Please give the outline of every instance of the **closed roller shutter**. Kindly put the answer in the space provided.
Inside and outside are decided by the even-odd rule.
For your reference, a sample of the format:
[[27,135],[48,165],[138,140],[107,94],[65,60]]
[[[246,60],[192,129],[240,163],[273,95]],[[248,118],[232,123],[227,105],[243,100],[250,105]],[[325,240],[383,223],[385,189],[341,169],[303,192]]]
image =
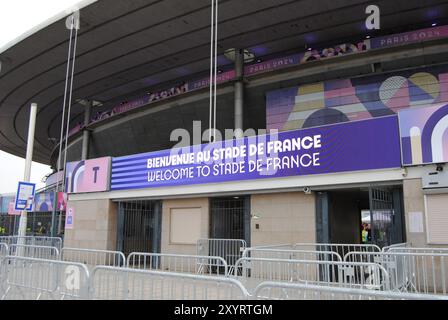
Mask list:
[[448,244],[448,194],[436,194],[432,195],[425,195],[426,205],[427,233],[428,242],[432,244]]

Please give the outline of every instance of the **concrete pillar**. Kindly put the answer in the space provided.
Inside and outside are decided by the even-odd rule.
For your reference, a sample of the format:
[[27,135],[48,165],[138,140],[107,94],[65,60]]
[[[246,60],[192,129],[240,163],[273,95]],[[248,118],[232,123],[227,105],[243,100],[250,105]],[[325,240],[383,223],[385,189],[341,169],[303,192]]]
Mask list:
[[237,138],[242,137],[244,129],[243,124],[244,99],[244,49],[235,49],[235,64],[236,80],[234,86],[234,128],[236,132],[239,128],[241,131],[235,134]]
[[91,115],[91,111],[93,103],[93,101],[88,101],[86,105],[85,104],[84,123],[83,135],[82,146],[82,152],[81,159],[85,161],[88,157],[89,149],[90,136],[90,132],[87,128],[88,125],[90,121]]

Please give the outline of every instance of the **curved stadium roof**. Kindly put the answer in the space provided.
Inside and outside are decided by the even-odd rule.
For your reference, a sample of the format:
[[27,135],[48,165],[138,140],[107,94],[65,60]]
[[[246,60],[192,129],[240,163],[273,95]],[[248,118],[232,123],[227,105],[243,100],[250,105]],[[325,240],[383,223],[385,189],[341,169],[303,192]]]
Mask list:
[[[103,109],[107,109],[128,98],[170,83],[176,83],[200,74],[206,74],[209,66],[210,18],[210,0],[141,0],[113,1],[101,0],[82,9],[75,73],[73,101],[81,99],[93,99],[103,102]],[[0,149],[19,156],[25,156],[29,103],[34,102],[39,104],[34,157],[36,161],[49,164],[55,138],[59,139],[69,34],[64,17],[29,36],[0,54],[1,67],[0,80]],[[364,26],[366,6],[372,1],[328,0],[220,0],[219,53],[223,53],[225,49],[239,47],[248,49],[258,56],[268,56],[284,52],[303,51],[306,46],[316,46],[364,37],[367,33]],[[448,2],[439,0],[384,0],[375,2],[381,8],[381,30],[369,35],[390,34],[430,26],[432,22],[448,16]],[[82,121],[83,106],[75,103],[72,108],[72,124]],[[221,58],[219,62],[223,65],[231,63]]]

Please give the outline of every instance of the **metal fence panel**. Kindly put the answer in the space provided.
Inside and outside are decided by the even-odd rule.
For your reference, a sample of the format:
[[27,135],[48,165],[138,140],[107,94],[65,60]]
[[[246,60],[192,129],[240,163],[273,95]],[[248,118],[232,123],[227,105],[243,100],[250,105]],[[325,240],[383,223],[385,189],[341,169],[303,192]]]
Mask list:
[[251,247],[245,249],[242,256],[245,257],[259,258],[280,259],[303,260],[340,261],[339,262],[343,261],[341,256],[337,252],[329,251],[323,251],[301,250],[290,250],[288,249]]
[[52,300],[75,299],[87,299],[88,295],[89,273],[85,265],[77,263],[72,263],[50,260],[11,256],[6,256],[3,260],[0,274],[2,275],[0,287],[1,296],[0,300]]
[[0,236],[0,242],[7,243],[8,245],[15,244],[28,245],[41,246],[45,246],[56,247],[60,252],[62,248],[62,239],[58,237],[33,236],[25,236],[21,237],[17,236]]
[[127,261],[127,267],[132,269],[153,270],[166,271],[180,273],[207,274],[227,275],[228,271],[228,267],[226,261],[221,257],[171,254],[149,253],[138,253],[137,252],[129,254]]
[[405,293],[389,292],[370,290],[351,288],[334,287],[286,283],[270,282],[262,282],[254,291],[253,299],[262,300],[448,300],[448,296]]
[[392,249],[391,251],[380,253],[357,253],[353,252],[348,254],[344,257],[344,261],[352,261],[375,262],[381,264],[388,272],[390,276],[390,286],[392,290],[403,292],[408,292],[426,294],[442,294],[446,295],[448,290],[448,253],[428,253],[415,251],[413,252],[396,252]]
[[90,299],[113,300],[234,300],[247,299],[248,294],[245,288],[236,280],[224,277],[214,276],[194,275],[190,274],[142,270],[124,268],[104,267],[96,267],[92,273],[90,289]]
[[333,286],[350,287],[373,289],[378,290],[388,290],[389,280],[387,271],[381,266],[375,263],[351,263],[336,261],[326,261],[296,260],[257,258],[250,258],[246,257],[240,259],[235,266],[235,278],[241,281],[245,285],[248,290],[253,289],[259,284],[264,281],[293,282],[307,284]]
[[91,268],[100,265],[109,266],[124,267],[126,264],[126,259],[123,253],[119,251],[115,251],[94,249],[90,249],[72,248],[64,247],[61,251],[61,260],[63,261],[83,263]]
[[406,248],[410,247],[411,244],[409,243],[397,243],[399,244],[395,244],[387,246],[386,246],[382,248],[382,252],[386,252],[392,250],[390,249]]
[[372,244],[344,244],[322,243],[296,243],[293,247],[294,250],[302,250],[325,251],[330,251],[337,252],[343,258],[347,253],[352,252],[382,252],[379,246]]
[[226,262],[229,266],[233,266],[239,258],[241,258],[244,250],[247,246],[246,241],[241,239],[199,239],[197,242],[197,255],[203,256],[207,256],[222,257]]
[[9,245],[9,256],[18,256],[32,258],[42,259],[55,260],[59,260],[59,251],[56,247],[44,246],[26,245],[14,244]]
[[0,257],[4,257],[4,256],[8,255],[9,249],[8,245],[5,243],[0,243]]

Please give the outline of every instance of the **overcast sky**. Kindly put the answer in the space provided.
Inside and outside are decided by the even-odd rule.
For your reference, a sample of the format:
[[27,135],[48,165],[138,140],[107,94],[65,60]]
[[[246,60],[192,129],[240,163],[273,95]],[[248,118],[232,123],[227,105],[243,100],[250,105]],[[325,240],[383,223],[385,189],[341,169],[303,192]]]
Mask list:
[[[81,2],[80,0],[0,0],[0,48],[6,45],[38,25]],[[0,193],[7,193],[16,191],[18,181],[23,180],[25,160],[0,151]],[[37,183],[39,188],[44,185],[40,182],[45,174],[52,172],[49,166],[34,163],[32,169],[32,182]]]

